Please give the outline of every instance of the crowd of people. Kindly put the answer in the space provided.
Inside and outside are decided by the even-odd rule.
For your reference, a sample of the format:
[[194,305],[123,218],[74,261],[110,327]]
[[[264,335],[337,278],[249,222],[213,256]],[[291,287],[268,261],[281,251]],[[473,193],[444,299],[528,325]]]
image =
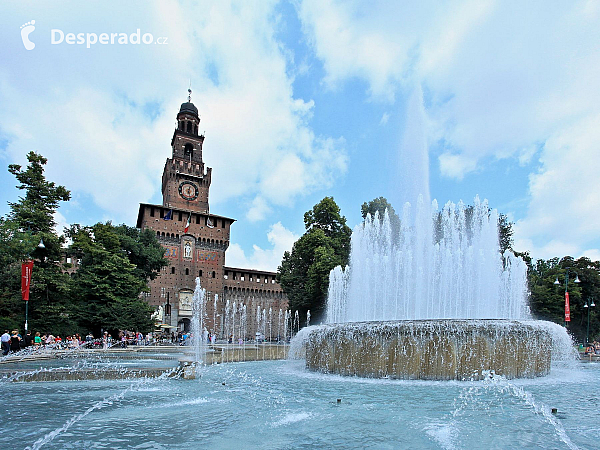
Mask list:
[[6,329],[0,337],[3,356],[20,351],[28,347],[41,348],[46,346],[55,349],[74,349],[82,347],[91,348],[107,348],[117,345],[124,347],[131,345],[148,345],[152,340],[152,333],[144,335],[139,332],[133,332],[123,331],[119,332],[118,338],[114,339],[108,332],[104,332],[101,338],[96,338],[90,333],[84,337],[77,333],[67,336],[63,339],[59,334],[55,336],[51,333],[43,333],[37,332],[33,335],[31,331],[27,331],[24,336],[17,330],[10,332]]

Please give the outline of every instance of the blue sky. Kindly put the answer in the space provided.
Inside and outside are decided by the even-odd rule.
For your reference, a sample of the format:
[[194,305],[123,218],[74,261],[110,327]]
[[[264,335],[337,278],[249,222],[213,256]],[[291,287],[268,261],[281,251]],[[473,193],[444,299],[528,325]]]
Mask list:
[[[189,79],[206,134],[203,156],[214,175],[210,196],[212,212],[236,218],[226,264],[275,270],[283,253],[303,231],[303,213],[325,196],[333,196],[352,227],[360,222],[360,204],[383,194],[400,210],[413,185],[426,190],[442,204],[448,201],[471,203],[477,193],[515,222],[515,249],[530,251],[534,257],[583,256],[600,259],[600,106],[600,5],[597,1],[541,2],[460,1],[448,2],[306,1],[168,2],[2,2],[0,18],[0,165],[25,162],[25,154],[32,149],[48,157],[47,177],[71,189],[73,200],[60,207],[58,222],[90,224],[106,220],[134,225],[139,202],[161,203],[160,180],[180,104],[186,100]],[[74,34],[133,33],[152,34],[152,44],[52,44],[52,29]],[[5,170],[0,172],[0,216],[8,212],[7,202],[16,200],[15,179]],[[420,141],[427,150],[427,171],[406,162],[419,153]],[[36,47],[27,51],[22,41],[21,26],[35,19],[29,37]]]

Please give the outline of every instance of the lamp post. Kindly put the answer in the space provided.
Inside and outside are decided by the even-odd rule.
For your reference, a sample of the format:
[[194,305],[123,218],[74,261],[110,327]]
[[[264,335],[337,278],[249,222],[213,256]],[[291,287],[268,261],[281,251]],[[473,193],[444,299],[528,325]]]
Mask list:
[[594,303],[593,299],[590,299],[590,304],[588,305],[587,301],[584,306],[584,308],[587,308],[587,326],[585,343],[585,347],[587,347],[589,342],[589,329],[590,315],[590,311],[591,307],[595,307],[595,303]]
[[[33,260],[29,259],[22,264],[22,274],[21,283],[22,297],[25,302],[25,320],[24,329],[26,333],[28,330],[28,313],[29,297],[30,285],[32,276],[33,264],[34,266]],[[45,246],[41,238],[37,248],[37,249],[44,250]]]
[[[571,268],[566,268],[565,279],[565,328],[570,319],[570,308],[568,288],[569,274],[571,272]],[[580,280],[576,271],[572,271],[576,276],[574,283],[580,283]],[[559,279],[558,274],[554,283],[556,285],[560,285]]]

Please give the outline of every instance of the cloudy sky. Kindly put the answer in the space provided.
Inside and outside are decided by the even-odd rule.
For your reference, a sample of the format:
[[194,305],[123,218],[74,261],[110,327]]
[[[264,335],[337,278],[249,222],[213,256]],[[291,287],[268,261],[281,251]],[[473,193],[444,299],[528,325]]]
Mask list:
[[[71,189],[73,199],[60,207],[60,222],[90,224],[106,220],[134,225],[140,202],[161,203],[160,180],[180,104],[185,101],[190,81],[206,137],[203,156],[212,171],[211,212],[236,218],[226,264],[275,270],[283,253],[303,231],[303,213],[325,196],[333,196],[352,227],[360,222],[360,204],[383,194],[399,208],[419,190],[443,203],[462,199],[470,204],[477,193],[515,222],[515,248],[541,258],[569,255],[600,259],[600,2],[595,0],[564,2],[533,1],[375,2],[317,0],[297,1],[182,2],[162,1],[67,2],[3,1],[0,13],[0,166],[25,162],[25,154],[32,149],[48,157],[47,177]],[[14,178],[4,168],[0,173],[0,216],[8,212],[7,202],[18,198]],[[82,44],[66,42],[67,33],[82,34]],[[148,43],[135,44],[137,29]],[[107,32],[107,43],[92,42]],[[27,51],[23,35],[36,46]],[[122,33],[127,34],[127,43],[118,44]]]

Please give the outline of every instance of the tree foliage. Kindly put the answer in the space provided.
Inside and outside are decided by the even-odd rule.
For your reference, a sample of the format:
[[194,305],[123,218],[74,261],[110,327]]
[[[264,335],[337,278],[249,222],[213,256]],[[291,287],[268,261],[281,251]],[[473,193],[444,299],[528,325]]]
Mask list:
[[103,329],[115,332],[120,329],[126,329],[149,332],[154,324],[150,318],[153,310],[139,295],[147,289],[147,281],[155,277],[166,263],[163,256],[165,251],[158,242],[154,234],[147,230],[143,232],[125,225],[115,226],[108,222],[88,227],[72,225],[67,234],[73,242],[69,249],[70,253],[77,256],[81,261],[73,277],[73,297],[78,315],[78,324],[98,336]]
[[339,207],[331,196],[325,198],[304,215],[306,232],[299,240],[295,242],[291,252],[285,252],[282,262],[278,269],[277,279],[288,297],[291,310],[300,310],[302,318],[306,317],[306,313],[309,309],[313,318],[318,322],[324,311],[329,281],[329,273],[337,265],[347,266],[349,257],[351,230],[346,224],[346,218],[341,215]]
[[[70,279],[61,266],[64,237],[58,236],[55,230],[56,223],[54,218],[59,202],[70,200],[70,192],[63,186],[47,181],[44,175],[44,167],[47,162],[46,158],[31,151],[27,156],[29,164],[24,170],[20,165],[12,164],[8,167],[9,172],[15,176],[18,182],[17,188],[25,193],[15,202],[9,203],[10,211],[8,217],[0,219],[0,240],[2,244],[0,252],[1,267],[0,288],[0,315],[5,324],[13,322],[16,328],[22,328],[25,306],[20,294],[20,264],[26,259],[34,259],[34,267],[29,304],[29,327],[41,330],[55,330],[62,333],[70,331],[72,323],[68,313],[68,294]],[[38,245],[43,241],[43,247]]]
[[401,222],[399,217],[394,208],[385,197],[378,197],[368,202],[364,202],[361,207],[361,214],[363,219],[366,219],[367,214],[371,214],[371,217],[375,217],[376,213],[379,213],[380,220],[383,220],[386,209],[389,216],[393,236],[399,236]]
[[[576,260],[569,256],[560,259],[556,258],[532,262],[528,255],[524,255],[528,266],[528,280],[530,295],[530,307],[533,314],[538,318],[564,324],[565,310],[565,282],[567,278],[567,268],[569,272],[568,287],[570,304],[571,320],[567,327],[572,334],[581,342],[585,339],[587,325],[588,309],[593,301],[597,303],[600,299],[600,262],[583,257]],[[590,340],[600,339],[600,316],[594,307],[589,310],[590,316]],[[574,283],[576,275],[579,277],[580,283]],[[587,302],[588,308],[583,307]],[[557,279],[559,284],[555,284]]]
[[27,156],[29,164],[25,169],[13,163],[7,170],[17,178],[17,188],[25,193],[15,202],[11,203],[8,217],[0,217],[0,327],[23,330],[25,305],[21,298],[20,281],[21,262],[33,258],[34,264],[29,304],[29,329],[63,335],[92,330],[97,334],[101,328],[148,331],[152,325],[150,319],[151,309],[138,295],[147,288],[147,281],[156,277],[166,262],[163,257],[164,251],[150,230],[141,231],[124,225],[98,224],[91,227],[71,226],[67,233],[74,240],[71,250],[83,262],[72,278],[68,273],[69,265],[65,263],[65,236],[56,234],[54,217],[60,202],[70,200],[70,193],[65,187],[46,180],[44,173],[46,158],[31,151]]
[[54,214],[58,207],[60,201],[68,201],[71,193],[63,186],[57,186],[54,182],[50,182],[45,179],[43,166],[47,163],[47,159],[32,151],[27,156],[29,164],[24,171],[20,165],[12,164],[8,167],[9,172],[15,176],[20,184],[16,187],[26,193],[15,203],[9,203],[11,210],[9,217],[25,229],[29,230],[33,233],[53,233],[55,225]]

